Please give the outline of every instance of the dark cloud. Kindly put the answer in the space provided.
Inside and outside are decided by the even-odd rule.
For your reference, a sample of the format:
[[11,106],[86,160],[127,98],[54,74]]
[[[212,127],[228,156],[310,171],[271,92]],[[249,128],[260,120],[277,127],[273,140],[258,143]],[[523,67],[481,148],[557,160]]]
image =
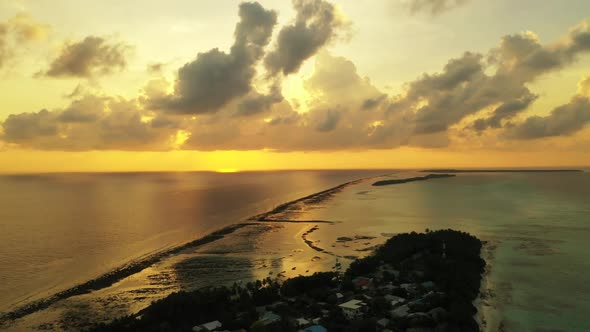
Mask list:
[[181,128],[180,124],[180,120],[169,117],[162,115],[158,115],[158,116],[154,118],[151,122],[152,129],[153,128],[172,128],[179,129]]
[[60,53],[57,58],[53,60],[45,75],[51,77],[83,77],[87,78],[99,75],[105,75],[114,73],[120,71],[126,67],[127,63],[126,57],[131,47],[122,43],[109,43],[105,38],[93,36],[89,36],[80,41],[71,43],[66,43],[62,48]]
[[387,97],[385,94],[380,96],[372,98],[365,99],[362,103],[361,108],[364,110],[369,110],[374,108],[380,105]]
[[508,136],[512,138],[525,139],[531,139],[554,136],[569,135],[582,129],[586,124],[590,122],[590,100],[585,97],[576,97],[569,103],[556,108],[552,111],[550,115],[544,117],[540,116],[532,116],[528,118],[523,122],[515,126],[508,129]]
[[554,108],[548,116],[531,116],[527,118],[522,122],[514,124],[511,123],[507,128],[505,136],[509,138],[524,139],[533,139],[556,136],[569,135],[581,130],[590,122],[590,77],[580,81],[578,93],[571,99],[569,103]]
[[251,3],[242,3],[239,8],[240,22],[236,25],[235,34],[235,42],[228,54],[215,48],[205,53],[199,53],[196,59],[179,69],[174,94],[153,100],[153,107],[166,109],[176,113],[185,114],[211,113],[216,112],[235,98],[245,95],[252,90],[252,81],[256,73],[255,64],[262,58],[264,48],[269,42],[277,19],[275,11],[266,10],[257,2]]
[[36,113],[25,113],[9,115],[7,119],[2,123],[3,131],[2,139],[11,143],[21,143],[33,139],[40,139],[57,135],[58,131],[55,115],[47,110],[42,110]]
[[334,37],[338,30],[342,25],[342,20],[339,18],[335,8],[332,4],[323,0],[293,0],[293,5],[297,13],[294,24],[283,27],[279,33],[276,48],[268,54],[265,59],[265,64],[268,70],[274,74],[282,72],[285,75],[298,71],[303,62],[315,54],[327,43]]
[[469,3],[472,0],[410,0],[408,3],[408,8],[412,14],[422,13],[424,12],[434,16]]
[[566,45],[565,47],[567,51],[570,55],[574,56],[578,53],[588,51],[590,50],[590,22],[587,20],[585,20],[570,30],[570,31],[565,41]]
[[[252,150],[265,149],[281,151],[388,149],[405,145],[440,148],[462,139],[481,138],[529,139],[572,134],[584,128],[590,121],[589,111],[590,79],[581,83],[579,92],[570,102],[555,109],[548,116],[524,116],[524,112],[535,106],[538,96],[528,88],[531,83],[548,73],[570,66],[584,52],[588,51],[588,23],[579,24],[554,44],[543,45],[533,33],[505,36],[498,47],[485,54],[467,52],[449,61],[439,72],[424,74],[404,85],[404,91],[396,96],[388,96],[373,85],[369,79],[359,74],[354,62],[314,48],[314,73],[302,83],[306,98],[294,109],[295,102],[283,99],[280,86],[282,75],[256,76],[256,68],[264,57],[264,49],[269,43],[276,20],[276,13],[265,9],[257,3],[240,4],[240,20],[235,29],[235,42],[228,53],[215,49],[199,54],[195,60],[180,68],[173,95],[167,92],[169,83],[160,77],[147,83],[142,96],[132,100],[90,94],[82,89],[73,94],[71,104],[63,109],[11,115],[1,124],[3,141],[29,148],[68,150],[114,149],[125,150],[160,150],[174,148],[179,144],[172,144],[179,135],[188,137],[180,148],[190,150]],[[320,29],[314,23],[335,10],[323,1],[294,1],[299,16],[287,31],[303,21],[305,29]],[[294,54],[298,60],[281,63],[272,74],[291,72],[287,63],[300,63],[304,57]],[[279,39],[275,53],[282,48]]]
[[541,45],[536,35],[529,33],[504,36],[499,47],[492,50],[486,55],[471,53],[466,53],[460,58],[450,60],[441,73],[427,74],[408,84],[408,89],[405,95],[399,96],[390,107],[391,111],[410,108],[415,110],[415,134],[425,134],[444,132],[467,117],[494,106],[493,114],[489,118],[476,120],[471,127],[479,131],[489,128],[500,128],[505,121],[511,119],[529,107],[538,97],[526,86],[543,75],[563,68],[573,63],[581,53],[590,50],[586,40],[590,39],[590,25],[586,21],[571,30],[558,42],[546,45]]
[[307,91],[318,96],[317,100],[306,102],[307,113],[295,112],[287,102],[274,103],[268,111],[252,114],[247,117],[225,116],[222,112],[211,115],[207,118],[197,118],[186,130],[193,133],[183,148],[202,150],[218,150],[229,149],[238,150],[269,149],[278,151],[325,150],[380,148],[391,148],[405,143],[410,133],[408,120],[403,112],[393,115],[386,115],[387,107],[376,106],[369,112],[360,109],[363,101],[372,98],[382,98],[383,94],[358,74],[355,65],[347,59],[322,52],[316,57],[313,75],[303,83]]
[[478,131],[482,131],[488,128],[498,128],[502,127],[502,120],[506,120],[511,119],[519,113],[527,109],[538,97],[538,95],[530,94],[521,97],[521,98],[509,101],[503,103],[495,109],[490,117],[486,118],[479,119],[474,122],[474,128]]
[[539,41],[536,35],[530,32],[514,35],[510,35],[503,37],[500,47],[492,51],[490,57],[491,61],[499,66],[498,74],[510,75],[519,80],[525,82],[532,81],[538,77],[550,71],[560,69],[574,62],[581,53],[586,52],[590,50],[590,25],[588,21],[584,21],[568,32],[562,39],[555,43],[546,45],[542,45]]
[[268,111],[273,104],[283,101],[283,97],[278,86],[273,86],[268,94],[265,95],[257,93],[255,95],[247,97],[240,102],[237,107],[235,114],[237,116],[246,116]]
[[166,97],[159,101],[155,101],[157,105],[174,112],[187,114],[215,112],[234,98],[244,95],[251,90],[251,81],[254,76],[254,69],[246,63],[236,60],[235,56],[214,49],[206,53],[200,53],[195,61],[188,63],[179,69],[174,95]]
[[323,115],[324,119],[319,122],[316,127],[317,130],[323,132],[328,132],[332,131],[337,128],[336,127],[341,118],[342,115],[340,111],[336,110],[327,110]]
[[390,111],[413,109],[415,113],[415,134],[427,134],[446,131],[449,127],[459,122],[464,118],[494,104],[509,102],[531,93],[521,82],[515,81],[509,76],[486,74],[486,67],[482,60],[482,55],[471,53],[466,53],[460,58],[450,60],[441,73],[433,74],[426,74],[417,80],[409,84],[406,94],[396,99],[390,106]]

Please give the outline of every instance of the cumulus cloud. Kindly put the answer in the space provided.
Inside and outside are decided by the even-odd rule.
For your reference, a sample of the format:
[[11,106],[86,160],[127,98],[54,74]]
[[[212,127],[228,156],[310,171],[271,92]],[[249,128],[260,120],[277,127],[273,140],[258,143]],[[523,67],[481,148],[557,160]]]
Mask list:
[[419,79],[408,84],[408,89],[405,95],[400,96],[389,106],[392,112],[402,109],[413,109],[415,114],[415,134],[427,134],[446,131],[449,127],[459,122],[467,116],[475,113],[487,107],[500,103],[509,103],[531,93],[523,83],[517,80],[513,80],[511,76],[486,74],[486,67],[482,60],[483,56],[479,54],[465,53],[462,57],[450,60],[441,73],[423,75]]
[[249,2],[240,4],[239,11],[240,21],[236,26],[234,34],[235,40],[229,53],[214,49],[204,53],[199,53],[195,60],[186,64],[179,69],[174,94],[154,99],[152,103],[154,107],[168,110],[175,113],[186,114],[196,114],[216,112],[235,98],[243,96],[252,90],[252,81],[256,73],[255,66],[264,54],[264,47],[269,43],[277,18],[276,12],[264,9],[258,2]]
[[328,132],[332,131],[337,128],[336,127],[341,118],[342,114],[340,111],[336,110],[327,110],[323,115],[324,119],[320,120],[316,127],[317,130],[321,132]]
[[44,74],[50,77],[83,77],[87,78],[95,76],[111,74],[123,70],[127,64],[127,55],[131,47],[123,43],[110,43],[104,37],[88,36],[82,40],[75,42],[68,42],[62,48],[59,55],[52,61],[49,68]]
[[508,133],[509,137],[524,139],[531,139],[554,136],[566,135],[571,134],[582,129],[590,120],[590,101],[586,98],[576,97],[570,103],[558,107],[552,111],[550,115],[544,117],[540,116],[533,116],[528,118],[523,122],[514,127],[509,129]]
[[556,136],[569,135],[581,130],[590,122],[590,86],[590,78],[586,78],[580,84],[578,93],[571,99],[569,103],[554,108],[548,116],[530,116],[520,123],[509,126],[506,134],[509,138],[526,139],[533,139]]
[[42,110],[35,113],[29,113],[11,114],[3,123],[3,134],[2,139],[7,142],[18,143],[34,140],[40,140],[57,135],[58,131],[55,115],[47,110]]
[[279,33],[275,49],[268,54],[265,59],[265,65],[270,72],[275,74],[281,72],[285,75],[298,71],[304,61],[311,57],[335,36],[339,28],[343,26],[343,21],[333,4],[323,0],[293,0],[293,5],[297,13],[294,24],[283,27]]
[[379,96],[371,98],[365,99],[362,104],[362,109],[365,110],[369,110],[374,108],[380,105],[387,97],[388,96],[384,94]]
[[31,42],[41,40],[47,37],[51,29],[49,25],[38,22],[28,14],[24,13],[20,13],[5,22],[0,22],[0,69],[6,62],[6,61],[14,56],[16,51]]
[[[468,138],[486,138],[488,134],[507,139],[529,139],[572,134],[582,129],[590,120],[588,116],[590,78],[580,83],[579,92],[566,104],[556,108],[546,116],[525,116],[539,97],[530,87],[532,82],[547,74],[567,67],[589,50],[590,28],[586,21],[576,26],[555,43],[541,44],[537,36],[529,32],[505,36],[497,47],[486,53],[467,52],[448,61],[439,72],[424,74],[404,85],[404,91],[395,96],[389,96],[360,74],[352,61],[320,50],[335,34],[334,7],[321,0],[294,0],[298,18],[278,33],[276,46],[265,56],[277,18],[274,11],[265,9],[258,3],[241,3],[232,48],[227,52],[214,49],[199,55],[180,69],[172,94],[168,89],[170,85],[165,79],[155,77],[147,83],[142,96],[131,100],[80,91],[72,95],[70,105],[60,109],[11,115],[2,124],[2,141],[26,147],[45,149],[78,150],[104,149],[153,150],[177,148],[192,150],[246,150],[269,149],[279,151],[341,150],[394,148],[405,145],[439,148],[453,143],[461,132]],[[281,78],[299,68],[304,59],[313,56],[315,61],[314,72],[301,83],[303,108],[295,107],[281,95]],[[308,31],[321,31],[319,40],[309,40],[306,32],[292,42],[315,45],[306,53],[289,54],[282,58],[282,51],[290,41],[280,37],[282,31]],[[271,75],[257,75],[256,69],[263,65]],[[271,55],[282,59],[269,65]],[[186,139],[179,143],[175,139],[180,134]]]
[[530,93],[522,96],[522,97],[509,101],[503,103],[499,106],[495,108],[491,116],[487,118],[483,118],[477,119],[474,123],[474,129],[478,131],[482,131],[489,128],[498,128],[502,127],[502,120],[514,118],[519,113],[527,109],[539,96]]
[[574,62],[581,53],[586,52],[590,50],[590,22],[584,21],[578,25],[571,29],[562,39],[555,43],[546,45],[542,45],[539,41],[538,37],[532,32],[527,32],[503,37],[500,47],[491,52],[490,59],[493,63],[497,64],[499,68],[497,73],[505,75],[511,75],[519,80],[527,82],[536,79],[537,77],[550,71],[560,69]]
[[274,84],[268,94],[264,94],[254,93],[254,95],[245,98],[238,104],[237,109],[235,113],[236,116],[246,116],[268,111],[274,104],[282,101],[283,97],[280,91],[280,87]]
[[185,145],[184,149],[210,150],[231,149],[237,150],[266,149],[282,151],[358,149],[394,147],[407,143],[410,123],[403,112],[387,116],[387,105],[385,101],[369,110],[363,109],[363,102],[372,98],[382,98],[383,94],[366,79],[361,77],[357,72],[356,66],[349,60],[323,52],[315,58],[315,71],[304,83],[305,90],[318,98],[308,101],[309,112],[298,113],[284,100],[275,104],[266,112],[251,114],[247,117],[237,117],[230,113],[226,116],[223,111],[206,117],[201,117],[192,121],[186,130],[193,133]]
[[136,101],[117,98],[91,95],[87,95],[79,99],[73,101],[67,108],[50,111],[42,110],[36,113],[23,113],[9,116],[2,124],[3,133],[0,137],[5,142],[19,145],[23,147],[52,150],[101,150],[105,149],[120,150],[154,150],[169,149],[171,137],[176,133],[174,126],[163,125],[161,120],[155,123],[146,119],[146,113],[138,106]]
[[537,36],[530,32],[505,36],[502,40],[500,46],[492,50],[487,54],[465,53],[462,57],[450,60],[440,73],[427,74],[408,84],[408,89],[404,95],[399,96],[391,106],[391,111],[410,108],[415,110],[415,134],[427,134],[443,132],[467,117],[489,108],[494,108],[490,117],[476,119],[471,128],[481,131],[490,128],[501,128],[502,124],[528,109],[538,97],[526,86],[545,74],[561,69],[577,60],[579,55],[590,50],[590,26],[586,20],[569,31],[565,36],[555,43],[546,45],[541,44]]
[[316,56],[315,69],[313,75],[304,82],[305,88],[313,94],[317,96],[315,103],[321,105],[339,103],[356,107],[361,106],[368,99],[378,99],[384,94],[371,84],[370,80],[360,76],[353,62],[343,57],[333,56],[327,52],[322,52]]
[[472,0],[411,0],[406,3],[411,13],[415,14],[424,12],[434,16],[469,3]]

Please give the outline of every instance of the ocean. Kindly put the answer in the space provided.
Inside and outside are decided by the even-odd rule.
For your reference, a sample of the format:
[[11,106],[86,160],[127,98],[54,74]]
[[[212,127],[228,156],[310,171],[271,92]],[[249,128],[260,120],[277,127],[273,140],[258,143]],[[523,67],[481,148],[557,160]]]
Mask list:
[[482,330],[491,331],[590,331],[590,285],[588,281],[590,262],[588,255],[590,246],[590,172],[580,173],[478,173],[460,174],[456,177],[372,188],[369,183],[362,184],[335,197],[326,208],[313,210],[306,218],[338,220],[342,223],[332,229],[324,227],[313,234],[322,241],[332,243],[337,237],[358,234],[376,236],[386,233],[397,233],[451,228],[468,232],[486,242],[484,256],[489,266],[482,291],[481,311],[485,320]]
[[199,172],[189,173],[120,173],[98,174],[53,174],[0,176],[0,289],[0,312],[6,311],[96,277],[126,262],[203,236],[212,231],[243,220],[247,217],[268,210],[281,203],[354,179],[384,173],[377,171],[294,171],[290,172],[261,172],[227,173]]
[[[334,269],[334,262],[343,262],[344,268],[351,259],[369,254],[371,249],[395,233],[450,228],[467,231],[486,241],[484,256],[488,264],[479,305],[483,329],[487,331],[590,331],[590,286],[587,282],[590,266],[586,254],[590,248],[590,173],[467,173],[455,177],[379,187],[370,186],[377,178],[350,184],[321,199],[301,200],[269,219],[300,222],[260,222],[235,230],[217,241],[187,248],[168,256],[140,272],[123,278],[111,286],[52,302],[49,306],[6,325],[9,330],[41,329],[76,330],[95,322],[134,312],[171,292],[283,274],[287,277]],[[201,237],[217,229],[243,221],[248,217],[270,210],[278,205],[352,180],[387,174],[379,179],[411,177],[419,173],[406,171],[288,171],[220,174],[212,173],[62,174],[0,176],[0,311],[7,312],[103,274],[115,268]],[[358,235],[358,240],[346,243],[336,241],[341,236],[354,238]]]

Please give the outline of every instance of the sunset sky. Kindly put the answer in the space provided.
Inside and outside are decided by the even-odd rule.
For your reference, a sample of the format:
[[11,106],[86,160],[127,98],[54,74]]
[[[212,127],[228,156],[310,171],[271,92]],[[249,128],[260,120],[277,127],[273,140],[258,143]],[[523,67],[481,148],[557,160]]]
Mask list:
[[535,0],[342,0],[336,1],[310,0],[241,2],[233,0],[104,1],[54,0],[4,0],[0,2],[0,172],[211,170],[357,168],[486,167],[590,166],[590,0],[541,1]]

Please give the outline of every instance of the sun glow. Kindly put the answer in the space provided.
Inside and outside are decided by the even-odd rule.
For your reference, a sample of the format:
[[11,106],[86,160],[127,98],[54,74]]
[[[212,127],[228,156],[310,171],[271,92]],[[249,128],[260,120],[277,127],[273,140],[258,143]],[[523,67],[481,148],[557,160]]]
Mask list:
[[238,169],[234,168],[219,168],[221,169],[217,169],[216,172],[221,173],[234,173],[239,171]]

